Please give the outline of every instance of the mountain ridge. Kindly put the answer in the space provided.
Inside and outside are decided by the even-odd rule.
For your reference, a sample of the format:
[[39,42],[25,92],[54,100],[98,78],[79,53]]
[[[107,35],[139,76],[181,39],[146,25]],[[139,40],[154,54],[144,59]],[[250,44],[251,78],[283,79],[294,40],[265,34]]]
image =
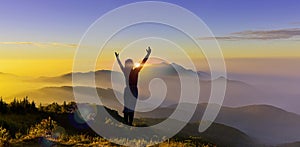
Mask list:
[[[299,124],[300,120],[300,115],[285,110],[271,105],[264,105],[252,105],[237,107],[230,107],[222,106],[218,115],[215,122],[236,128],[245,133],[251,137],[258,140],[264,144],[274,145],[278,145],[284,143],[300,141],[300,128]],[[136,116],[138,117],[165,118],[170,116],[173,112],[176,106],[177,105],[171,105],[168,107],[159,108],[153,111],[144,113],[137,113]],[[207,104],[198,104],[196,111],[191,119],[191,122],[195,122],[200,121],[202,117]],[[189,110],[189,104],[186,104],[181,111],[184,113]]]

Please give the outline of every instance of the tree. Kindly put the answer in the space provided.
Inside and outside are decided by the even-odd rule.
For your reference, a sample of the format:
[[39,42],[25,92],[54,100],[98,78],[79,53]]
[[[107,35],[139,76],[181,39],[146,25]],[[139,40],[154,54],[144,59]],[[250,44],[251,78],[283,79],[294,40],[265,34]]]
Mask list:
[[48,112],[58,113],[61,112],[61,108],[59,104],[55,102],[53,102],[53,103],[45,107],[44,110]]
[[2,96],[0,99],[0,113],[7,113],[8,109],[8,108],[7,104],[3,101]]
[[32,112],[36,112],[37,110],[36,105],[34,101],[32,101],[30,107],[30,111]]
[[64,101],[62,106],[61,109],[62,114],[63,113],[67,113],[68,112],[68,108],[66,102],[67,101]]

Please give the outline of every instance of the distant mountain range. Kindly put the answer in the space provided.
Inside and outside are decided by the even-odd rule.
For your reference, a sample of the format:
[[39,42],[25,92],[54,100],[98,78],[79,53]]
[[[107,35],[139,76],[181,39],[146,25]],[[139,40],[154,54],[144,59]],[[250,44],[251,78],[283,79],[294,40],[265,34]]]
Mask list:
[[[300,115],[286,111],[276,107],[268,105],[247,105],[249,106],[237,107],[222,107],[215,122],[236,128],[244,132],[251,137],[255,139],[261,143],[268,144],[273,144],[271,145],[293,142],[300,141],[300,124],[299,126],[300,119]],[[137,113],[136,116],[138,117],[161,118],[166,118],[171,115],[176,108],[176,105],[172,105],[168,107],[155,109],[154,111],[142,113]],[[206,107],[206,104],[199,104],[190,122],[199,122],[203,115],[204,111]],[[191,104],[185,104],[184,110],[180,110],[185,114],[188,110]]]
[[[69,86],[63,86],[59,87],[46,87],[39,89],[36,90],[20,93],[15,97],[24,97],[24,94],[32,99],[38,98],[38,102],[42,103],[43,104],[48,104],[53,102],[62,103],[65,101],[68,102],[72,101],[76,101],[74,97],[73,91],[73,87]],[[114,91],[111,89],[96,88],[98,94],[100,95],[101,101],[105,106],[119,110],[122,109],[122,106],[118,101],[115,95],[119,95],[119,96],[123,95],[120,92]],[[94,89],[90,87],[81,86],[76,87],[82,89],[83,93],[79,93],[79,99],[84,102],[84,98],[90,95],[90,91]]]
[[[198,75],[200,80],[200,85],[201,89],[200,96],[200,103],[208,102],[208,99],[210,95],[211,81],[213,80],[217,82],[222,80],[223,77],[216,78],[211,80],[210,78],[210,74],[205,72],[200,71],[196,72],[185,68],[177,64],[173,63],[170,64],[163,62],[162,63],[144,67],[141,73],[139,80],[139,94],[140,98],[145,99],[149,97],[150,93],[148,89],[149,84],[152,79],[157,78],[162,79],[165,83],[168,89],[167,95],[164,103],[163,104],[164,106],[177,103],[179,99],[180,91],[180,81],[178,76],[178,72],[185,76],[194,75]],[[252,104],[256,104],[267,103],[268,98],[265,98],[266,94],[261,91],[253,86],[243,82],[239,81],[226,79],[227,81],[227,88],[225,97],[224,101],[224,105],[229,106],[240,106]],[[78,86],[90,87],[91,80],[87,77],[92,74],[95,74],[95,82],[97,87],[106,89],[109,88],[114,89],[120,92],[123,92],[124,84],[124,78],[122,73],[114,71],[106,70],[99,70],[94,72],[74,73],[74,76],[80,78],[80,81]],[[72,73],[68,73],[63,75],[55,77],[40,77],[32,81],[40,83],[42,82],[51,85],[72,86]],[[51,94],[50,92],[51,97],[55,96],[55,93]],[[112,87],[112,81],[116,87]]]
[[[165,100],[162,105],[165,106],[172,104],[176,104],[179,98],[180,92],[180,84],[177,71],[186,76],[193,75],[199,75],[201,90],[199,103],[207,103],[210,95],[211,80],[217,81],[222,79],[222,77],[216,77],[212,80],[209,72],[198,71],[194,71],[183,67],[175,63],[171,63],[161,62],[161,63],[145,66],[140,75],[139,82],[139,94],[141,99],[146,99],[150,96],[149,85],[150,81],[154,78],[162,79],[166,84],[169,90]],[[234,79],[227,79],[227,89],[223,105],[233,107],[257,104],[267,104],[279,107],[300,114],[300,110],[296,104],[300,95],[288,93],[282,93],[279,91],[268,91],[264,88],[249,84],[241,81],[235,80],[233,76],[230,76]],[[4,90],[0,91],[2,96],[10,100],[15,96],[19,97],[19,96],[23,97],[26,95],[30,96],[31,95],[35,96],[35,90],[39,90],[44,87],[54,87],[73,86],[72,81],[72,73],[67,73],[59,76],[49,77],[41,77],[33,79],[30,77],[23,77],[4,73],[0,75],[0,80],[9,80],[5,82],[10,86],[3,87],[6,89],[11,89],[15,86],[15,93],[7,95]],[[124,78],[121,72],[106,70],[97,70],[99,71],[81,72],[74,73],[75,76],[81,79],[78,86],[91,87],[91,80],[86,76],[95,74],[95,82],[97,87],[106,89],[109,88],[122,92],[124,87]],[[54,100],[57,95],[51,95]],[[10,81],[18,84],[11,84]],[[115,83],[113,88],[111,83]],[[284,101],[283,99],[288,99],[288,101]],[[267,88],[271,89],[272,85]],[[113,81],[111,80],[113,75]],[[39,102],[39,99],[35,100]]]
[[[272,94],[265,93],[263,90],[244,82],[229,79],[225,79],[227,82],[227,88],[223,106],[215,122],[238,129],[259,142],[264,144],[281,145],[290,143],[297,144],[297,141],[300,141],[300,115],[289,112],[274,106],[280,106],[280,101],[275,101]],[[168,89],[165,100],[160,107],[150,112],[138,113],[135,115],[139,117],[158,118],[163,118],[167,117],[175,110],[180,94],[180,82],[178,82],[178,75],[177,71],[185,76],[198,75],[201,88],[200,93],[200,98],[199,103],[207,103],[210,95],[210,89],[212,80],[216,82],[225,78],[221,77],[210,79],[210,74],[205,72],[189,70],[175,63],[170,64],[164,62],[159,64],[144,67],[140,75],[139,88],[139,95],[141,99],[145,99],[151,95],[148,89],[150,81],[154,78],[158,78],[164,81]],[[96,89],[101,100],[106,106],[121,112],[123,107],[119,102],[116,97],[122,98],[124,79],[122,73],[108,70],[100,70],[93,72],[74,73],[75,76],[80,77],[80,85],[76,85],[77,88],[82,88],[84,92],[79,95],[83,98],[89,96],[89,91],[93,89],[89,83],[88,75],[95,74]],[[54,77],[41,77],[34,79],[25,79],[26,81],[42,85],[50,85],[50,86],[38,88],[15,94],[11,97],[20,97],[29,96],[29,98],[34,100],[38,103],[47,103],[56,102],[61,103],[64,101],[74,101],[72,81],[72,73],[68,73],[63,75]],[[206,106],[205,104],[199,104],[191,122],[196,122],[200,121]],[[111,82],[113,82],[119,89],[113,89]],[[190,104],[186,104],[187,109]],[[281,95],[283,99],[285,95]],[[113,81],[111,77],[113,75]]]
[[[216,118],[215,122],[226,125],[231,127],[236,128],[244,132],[251,137],[257,139],[259,142],[267,144],[279,144],[293,142],[300,140],[300,128],[299,124],[300,120],[300,116],[294,113],[288,112],[279,108],[273,106],[267,105],[247,105],[249,106],[237,107],[222,107],[217,118]],[[72,87],[68,86],[61,87],[50,87],[42,88],[28,95],[33,98],[37,97],[38,98],[45,103],[50,103],[49,99],[61,103],[64,101],[74,101]],[[105,106],[118,110],[120,114],[123,108],[115,96],[112,89],[97,88],[97,91],[100,96],[101,100]],[[136,113],[136,117],[159,118],[165,118],[172,114],[177,105],[171,105],[167,107],[162,107],[158,108],[153,111],[142,113]],[[207,105],[204,104],[199,104],[194,115],[191,120],[191,122],[197,122],[201,120],[204,111]],[[92,88],[88,87],[79,87],[84,88],[87,93],[82,93],[82,98],[89,94],[88,91]],[[121,96],[123,94],[116,92],[117,95]],[[186,108],[189,108],[189,104],[186,104]],[[187,111],[187,109],[181,111]]]

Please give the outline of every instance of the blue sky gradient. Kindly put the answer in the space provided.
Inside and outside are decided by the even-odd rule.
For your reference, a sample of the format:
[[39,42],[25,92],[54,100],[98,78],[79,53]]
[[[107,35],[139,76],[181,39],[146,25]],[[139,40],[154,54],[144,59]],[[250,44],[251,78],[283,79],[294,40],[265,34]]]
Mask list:
[[[1,41],[32,41],[45,42],[49,41],[70,42],[77,42],[85,31],[87,27],[99,17],[110,10],[132,2],[137,2],[132,0],[118,1],[100,0],[102,1],[85,1],[81,0],[77,1],[68,0],[62,1],[57,0],[49,1],[28,0],[28,1],[17,0],[15,1],[2,1],[0,7],[0,19],[1,17],[0,29],[1,33],[0,38]],[[294,0],[280,0],[276,1],[270,0],[256,0],[252,1],[246,0],[236,0],[224,1],[210,0],[198,1],[194,0],[184,1],[177,0],[173,1],[165,1],[176,4],[177,4],[191,11],[203,19],[213,32],[215,35],[225,35],[234,32],[249,30],[267,30],[283,28],[292,28],[299,27],[300,17],[300,1]]]

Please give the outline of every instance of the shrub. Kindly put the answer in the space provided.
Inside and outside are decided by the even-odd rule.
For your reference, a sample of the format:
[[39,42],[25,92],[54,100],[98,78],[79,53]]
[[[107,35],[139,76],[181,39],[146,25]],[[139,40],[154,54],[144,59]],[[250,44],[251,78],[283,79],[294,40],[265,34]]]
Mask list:
[[53,120],[52,121],[50,116],[48,119],[44,119],[39,123],[29,129],[29,135],[32,136],[46,136],[44,137],[50,136],[52,135],[52,131],[58,127],[57,122]]
[[9,135],[9,131],[4,128],[1,126],[0,127],[0,147],[2,145],[6,145],[7,144],[10,137]]
[[18,139],[22,138],[22,136],[23,136],[21,132],[17,132],[16,134],[15,132],[15,138]]

